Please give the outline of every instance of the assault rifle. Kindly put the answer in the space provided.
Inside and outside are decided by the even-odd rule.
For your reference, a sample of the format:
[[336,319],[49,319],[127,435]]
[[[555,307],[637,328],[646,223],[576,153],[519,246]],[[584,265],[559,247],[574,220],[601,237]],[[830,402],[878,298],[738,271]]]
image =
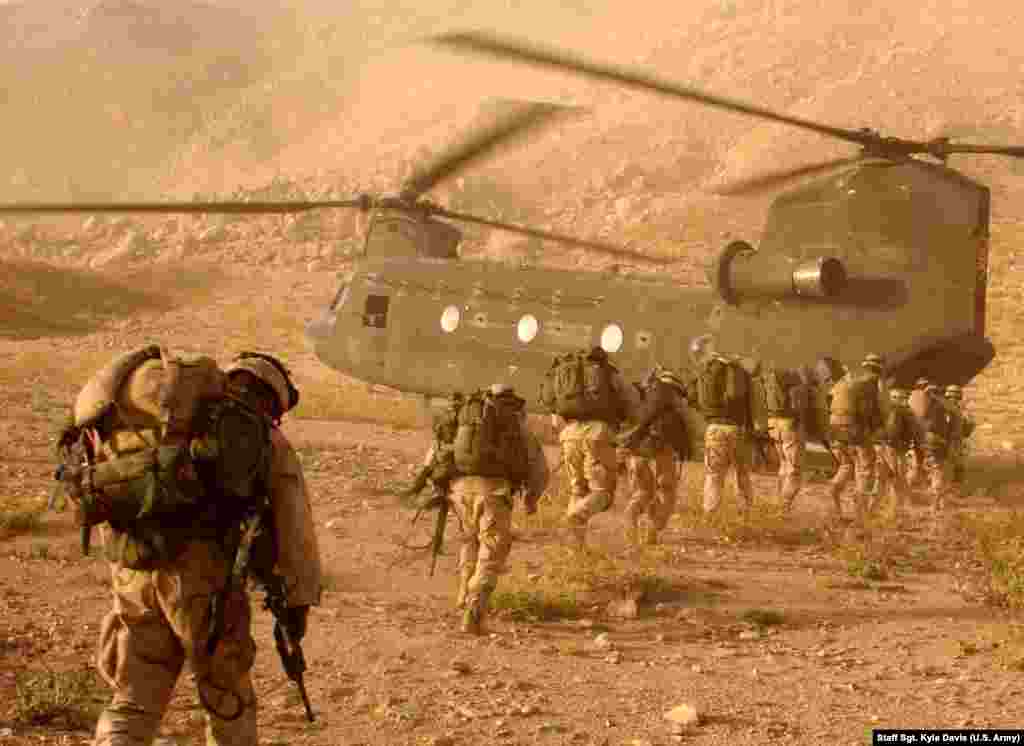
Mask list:
[[315,719],[304,683],[304,675],[306,664],[300,642],[292,639],[285,621],[288,611],[283,578],[274,575],[264,581],[265,587],[264,608],[270,611],[275,618],[273,632],[276,646],[283,668],[289,679],[296,683],[303,703],[308,721],[313,723]]

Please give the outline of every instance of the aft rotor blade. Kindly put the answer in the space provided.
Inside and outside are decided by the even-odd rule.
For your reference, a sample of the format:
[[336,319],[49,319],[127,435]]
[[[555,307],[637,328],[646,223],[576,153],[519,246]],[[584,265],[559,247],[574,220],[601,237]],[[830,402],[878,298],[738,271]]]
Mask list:
[[[983,145],[961,144],[947,144],[938,146],[938,151],[946,155],[962,153],[989,154],[1003,155],[1020,158],[1024,158],[1024,146],[1005,146]],[[929,149],[930,154],[933,151]]]
[[571,107],[548,103],[515,101],[516,110],[500,116],[493,124],[429,163],[411,177],[402,191],[403,198],[414,200],[441,182],[455,176],[471,164],[483,158],[500,145],[511,141],[569,114],[580,114],[586,110],[580,107]]
[[593,78],[613,82],[670,96],[699,102],[720,108],[806,129],[828,136],[863,145],[873,144],[879,138],[872,133],[835,127],[804,119],[783,114],[744,102],[711,94],[622,66],[597,63],[578,55],[564,52],[521,40],[480,32],[455,32],[427,38],[427,43],[503,58],[511,58],[531,64],[575,71]]
[[0,214],[118,213],[211,214],[278,214],[295,213],[318,209],[359,207],[365,209],[372,206],[373,200],[363,197],[354,199],[313,201],[189,202],[58,203],[16,203],[0,204]]
[[777,188],[793,180],[823,173],[842,166],[854,163],[862,159],[862,156],[856,156],[830,159],[826,161],[795,168],[765,173],[751,178],[736,181],[712,190],[716,194],[727,196],[739,196],[750,195]]
[[438,207],[431,209],[432,214],[453,219],[482,225],[538,238],[591,249],[611,255],[663,264],[671,264],[671,260],[653,257],[607,243],[576,238],[562,234],[536,229],[451,211]]

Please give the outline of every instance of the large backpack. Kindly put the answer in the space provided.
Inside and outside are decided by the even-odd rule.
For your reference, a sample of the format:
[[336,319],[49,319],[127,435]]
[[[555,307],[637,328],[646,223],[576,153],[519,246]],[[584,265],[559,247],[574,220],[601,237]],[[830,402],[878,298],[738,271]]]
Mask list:
[[167,357],[154,345],[121,355],[94,376],[77,397],[71,423],[62,431],[58,444],[62,462],[58,470],[71,493],[105,506],[106,520],[116,532],[117,541],[106,547],[108,557],[136,570],[173,560],[189,538],[223,538],[227,530],[265,505],[271,456],[271,426],[267,418],[228,394],[225,374],[210,357]]
[[950,427],[950,416],[944,403],[920,388],[911,392],[909,400],[910,409],[913,414],[921,442],[927,444],[946,444],[951,436]]
[[794,410],[791,395],[791,390],[797,383],[792,372],[783,370],[773,367],[766,367],[763,371],[761,377],[764,394],[764,404],[770,416],[779,417],[792,417],[797,414]]
[[835,427],[853,427],[859,424],[861,415],[859,386],[857,381],[850,375],[846,375],[833,385],[830,391],[829,425]]
[[457,428],[452,449],[456,468],[460,474],[504,478],[518,484],[527,481],[529,463],[528,446],[523,433],[522,415],[526,401],[510,392],[495,395],[488,391],[478,391],[466,398],[459,411]]
[[746,408],[750,392],[749,376],[737,362],[714,357],[703,366],[697,378],[697,401],[703,415],[708,418],[741,417]]
[[594,350],[573,352],[556,358],[542,383],[541,400],[550,411],[568,420],[600,420],[608,422],[616,422],[623,418],[623,405],[616,393],[613,383],[615,368],[611,365],[603,351],[599,349]]

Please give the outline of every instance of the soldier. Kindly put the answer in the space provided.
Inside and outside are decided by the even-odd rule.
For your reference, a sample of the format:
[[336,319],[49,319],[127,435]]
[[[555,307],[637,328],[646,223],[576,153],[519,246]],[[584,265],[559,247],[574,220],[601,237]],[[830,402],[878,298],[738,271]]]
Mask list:
[[768,419],[768,433],[779,460],[778,477],[779,500],[785,511],[789,511],[802,486],[802,467],[808,416],[810,409],[810,370],[805,367],[795,370],[787,370],[769,367],[763,370],[760,377]]
[[687,388],[689,403],[698,408],[707,423],[704,446],[705,476],[703,495],[703,505],[705,513],[713,513],[719,508],[726,477],[730,468],[734,467],[741,514],[747,515],[752,505],[752,487],[749,473],[751,432],[753,425],[750,376],[740,364],[713,350],[708,336],[696,338],[690,345],[690,355],[697,369],[696,377]]
[[889,390],[890,407],[885,418],[885,424],[875,445],[876,450],[877,490],[875,503],[872,507],[872,512],[878,509],[887,496],[890,486],[893,494],[893,512],[896,519],[903,516],[907,499],[907,487],[904,477],[903,461],[905,453],[916,445],[916,429],[914,419],[908,403],[909,392],[905,389],[894,387]]
[[967,415],[962,406],[962,387],[955,385],[949,385],[945,391],[945,398],[947,407],[950,413],[951,423],[949,458],[951,470],[951,483],[960,489],[964,481],[967,443],[975,428],[975,424],[972,418]]
[[[906,458],[906,483],[908,488],[912,489],[921,485],[924,471],[922,461],[920,457],[919,448],[915,446],[907,451]],[[925,377],[919,377],[915,383],[913,389],[910,394],[911,398],[918,396],[923,396],[931,382]],[[922,392],[916,395],[915,392]]]
[[829,436],[833,453],[838,463],[838,468],[830,483],[830,491],[835,519],[842,519],[842,492],[853,478],[856,485],[855,508],[858,519],[866,518],[868,503],[868,486],[875,464],[874,436],[883,424],[880,406],[878,380],[882,370],[882,359],[877,355],[868,353],[861,365],[862,372],[859,376],[849,373],[832,386],[830,393],[829,414]]
[[[320,603],[320,561],[309,499],[298,458],[277,427],[281,416],[297,403],[298,394],[282,364],[266,355],[240,358],[227,369],[227,379],[210,358],[199,358],[186,364],[160,359],[158,348],[147,348],[117,358],[93,379],[76,401],[76,425],[86,436],[97,479],[105,465],[122,471],[120,482],[92,491],[89,506],[129,505],[129,513],[108,512],[100,516],[111,522],[107,557],[111,559],[113,608],[101,625],[97,666],[115,694],[96,725],[96,745],[149,744],[155,736],[183,665],[187,659],[207,718],[206,743],[256,746],[257,740],[256,698],[250,675],[256,648],[250,632],[250,606],[245,589],[231,580],[239,516],[221,497],[260,493],[261,525],[267,528],[262,548],[277,554],[252,561],[263,568],[274,567],[284,581],[287,609],[282,622],[294,644],[304,637],[309,606]],[[207,392],[231,393],[221,402],[243,401],[232,410],[235,418],[219,419],[220,427],[195,438],[194,398],[198,373],[206,376]],[[149,447],[160,465],[168,451],[175,454],[170,471],[152,471],[133,481],[125,480],[132,464]],[[144,494],[155,495],[156,503],[139,505],[130,494],[137,486]],[[80,505],[84,525],[102,522],[87,515],[86,503]],[[169,513],[156,510],[173,497],[180,500]],[[229,468],[210,471],[203,466],[207,459]],[[233,437],[231,433],[264,434],[264,438]]]
[[445,483],[447,501],[458,516],[462,539],[459,561],[459,582],[456,606],[463,611],[461,626],[463,633],[482,635],[490,601],[511,549],[511,517],[515,492],[521,492],[528,513],[535,513],[537,501],[546,488],[549,472],[540,441],[528,430],[524,402],[508,385],[496,383],[486,391],[459,398],[452,441],[445,442],[444,428],[435,429],[436,436],[424,464],[436,464],[439,454],[451,453],[449,474],[443,476],[444,466],[433,469],[435,483]]
[[570,482],[570,499],[565,519],[577,550],[585,546],[587,524],[594,515],[608,510],[614,501],[618,474],[617,454],[613,438],[620,423],[629,418],[635,404],[635,398],[601,346],[557,357],[542,383],[541,400],[552,415],[552,426],[560,429],[561,461]]
[[638,524],[641,516],[646,513],[648,520],[643,540],[650,545],[657,544],[659,532],[664,529],[675,509],[678,475],[675,455],[683,462],[688,456],[688,442],[685,418],[686,411],[685,386],[677,374],[658,365],[648,375],[641,386],[643,397],[634,427],[620,436],[620,441],[626,449],[629,479],[632,490],[630,501],[626,508],[626,540],[634,545],[638,539]]
[[914,390],[908,402],[915,418],[917,430],[918,461],[928,481],[928,491],[932,498],[932,513],[937,525],[945,509],[949,490],[948,464],[951,424],[951,416],[942,398],[940,386],[930,382],[924,391]]

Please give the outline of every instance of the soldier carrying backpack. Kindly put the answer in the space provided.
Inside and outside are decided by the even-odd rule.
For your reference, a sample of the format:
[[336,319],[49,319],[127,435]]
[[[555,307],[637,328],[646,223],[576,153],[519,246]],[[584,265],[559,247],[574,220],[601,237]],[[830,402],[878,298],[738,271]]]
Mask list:
[[964,479],[967,442],[976,427],[973,420],[965,411],[962,404],[963,389],[957,385],[949,385],[945,391],[945,401],[951,417],[949,459],[951,470],[951,483],[955,485],[961,485]]
[[828,429],[833,454],[838,463],[838,468],[830,483],[830,496],[833,502],[834,518],[842,518],[842,494],[846,486],[855,478],[856,484],[855,508],[859,519],[866,517],[868,510],[868,485],[874,472],[875,462],[874,440],[883,426],[879,395],[879,379],[883,366],[882,360],[877,354],[867,354],[861,365],[862,371],[858,374],[849,373],[834,384],[830,391]]
[[778,482],[779,499],[784,509],[789,511],[802,485],[802,464],[808,420],[812,418],[810,369],[789,370],[767,365],[762,371],[761,379],[768,419],[769,436],[779,459]]
[[540,400],[551,414],[555,427],[561,427],[560,438],[563,465],[570,483],[570,498],[566,520],[577,548],[583,548],[588,523],[591,517],[610,508],[613,502],[617,485],[618,465],[613,438],[620,423],[629,418],[635,398],[601,346],[556,357],[541,386]]
[[[274,425],[297,400],[298,393],[286,375],[266,361],[240,361],[224,372],[208,357],[172,358],[153,345],[118,356],[94,376],[75,400],[72,421],[60,435],[58,475],[76,506],[86,552],[91,527],[100,523],[107,531],[103,548],[112,565],[114,607],[101,625],[98,662],[101,675],[115,690],[114,700],[98,720],[96,744],[147,743],[156,732],[184,661],[188,658],[207,717],[210,743],[253,744],[257,743],[255,701],[250,674],[256,648],[250,633],[250,611],[244,583],[233,582],[236,557],[246,538],[269,548],[270,555],[246,544],[254,576],[277,568],[286,586],[282,624],[296,647],[304,634],[308,607],[320,601],[320,564],[308,499],[297,458]],[[244,367],[255,369],[250,395],[236,383]]]
[[534,513],[538,499],[547,487],[548,469],[539,440],[527,429],[524,400],[516,395],[512,388],[503,384],[495,384],[487,390],[478,391],[452,401],[448,409],[435,423],[434,441],[423,464],[431,469],[431,479],[444,495],[445,505],[456,512],[463,535],[458,567],[460,574],[457,607],[463,610],[462,631],[472,634],[482,634],[492,595],[511,549],[511,515],[515,493],[522,493],[527,512]]
[[690,355],[697,369],[696,377],[687,388],[689,403],[699,409],[707,424],[704,447],[705,473],[703,506],[706,513],[715,512],[719,507],[726,477],[730,468],[735,469],[737,489],[741,510],[745,515],[752,505],[752,489],[750,479],[750,441],[753,425],[752,402],[752,382],[750,376],[740,363],[713,351],[708,337],[699,337],[690,344]]
[[950,486],[948,477],[947,468],[953,424],[951,414],[941,396],[941,389],[937,384],[929,382],[923,391],[915,390],[909,399],[909,405],[914,417],[916,425],[918,449],[918,462],[928,479],[928,490],[932,497],[933,518],[938,520],[945,508]]
[[657,365],[647,376],[641,386],[643,396],[634,426],[620,436],[619,441],[627,450],[627,464],[631,487],[631,497],[626,509],[626,537],[628,542],[636,544],[639,518],[645,513],[648,517],[644,542],[656,545],[659,532],[665,528],[675,508],[678,477],[676,458],[684,462],[689,454],[689,441],[686,423],[686,390],[682,380],[670,370]]
[[872,512],[885,500],[890,487],[894,498],[893,511],[897,518],[902,515],[907,499],[907,487],[904,475],[904,455],[911,448],[915,447],[917,440],[917,432],[914,418],[908,403],[908,393],[905,389],[894,387],[889,390],[890,405],[885,418],[885,424],[875,445],[876,450],[877,488],[876,505],[872,507]]

